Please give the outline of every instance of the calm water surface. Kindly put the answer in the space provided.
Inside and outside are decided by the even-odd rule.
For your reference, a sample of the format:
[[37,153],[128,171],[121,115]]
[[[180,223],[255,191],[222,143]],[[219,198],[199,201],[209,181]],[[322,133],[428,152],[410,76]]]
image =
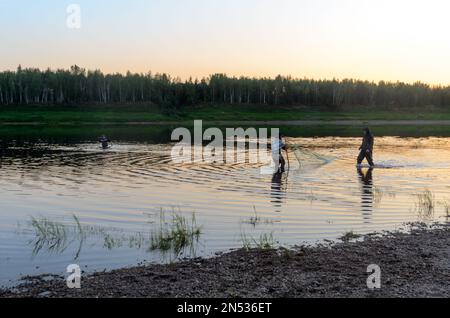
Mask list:
[[[89,271],[135,265],[141,262],[166,262],[185,257],[206,256],[244,246],[242,241],[258,241],[262,234],[272,238],[276,244],[287,246],[338,238],[348,231],[360,233],[398,229],[403,223],[412,221],[445,222],[450,200],[450,138],[412,138],[382,137],[376,139],[375,159],[379,166],[373,170],[356,168],[354,164],[361,138],[323,137],[319,138],[289,138],[290,143],[302,146],[303,151],[328,159],[322,164],[304,162],[300,167],[296,155],[290,154],[291,170],[281,177],[261,174],[259,165],[242,164],[238,165],[173,164],[170,159],[171,145],[130,142],[117,142],[109,151],[101,151],[95,142],[72,144],[42,142],[29,144],[11,141],[2,144],[0,162],[0,284],[8,284],[22,275],[46,273],[63,273],[68,265],[74,263]],[[151,249],[151,235],[158,232],[165,223],[170,223],[173,211],[191,220],[193,212],[202,233],[196,242],[178,253]],[[42,226],[64,232],[62,240],[44,240],[38,234]],[[424,203],[427,197],[435,204],[430,210]],[[161,210],[166,211],[166,221],[161,221]]]

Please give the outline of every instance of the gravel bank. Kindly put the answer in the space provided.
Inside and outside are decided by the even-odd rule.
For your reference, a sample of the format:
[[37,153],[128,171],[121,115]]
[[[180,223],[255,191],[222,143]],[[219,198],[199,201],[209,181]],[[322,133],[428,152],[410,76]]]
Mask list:
[[[104,273],[97,273],[83,277],[81,290],[69,290],[66,286],[64,278],[28,277],[26,283],[13,290],[0,290],[0,297],[215,297],[391,297],[450,297],[450,229],[447,225],[428,228],[421,226],[415,226],[411,233],[387,233],[382,236],[368,235],[358,242],[345,242],[328,246],[310,247],[300,247],[294,250],[242,250],[234,251],[212,259],[197,259],[169,265],[152,265],[122,269]],[[378,264],[381,269],[381,290],[368,290],[366,281],[369,275],[366,271],[369,264]]]

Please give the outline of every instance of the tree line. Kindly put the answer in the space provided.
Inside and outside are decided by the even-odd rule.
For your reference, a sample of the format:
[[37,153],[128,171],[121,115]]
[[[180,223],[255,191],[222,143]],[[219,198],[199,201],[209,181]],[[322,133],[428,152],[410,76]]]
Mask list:
[[192,78],[184,81],[165,74],[138,74],[134,73],[120,74],[105,74],[98,70],[93,71],[75,66],[67,70],[42,70],[34,68],[23,69],[19,66],[16,71],[0,71],[0,105],[66,105],[86,103],[112,104],[147,103],[169,107],[179,107],[209,103],[220,104],[284,105],[325,106],[332,108],[343,106],[395,106],[404,108],[425,106],[450,107],[450,86],[432,86],[418,82],[411,84],[399,82],[373,82],[349,79],[341,80],[318,80],[293,78],[288,76],[279,76],[272,78],[229,77],[224,74],[215,74],[200,80]]

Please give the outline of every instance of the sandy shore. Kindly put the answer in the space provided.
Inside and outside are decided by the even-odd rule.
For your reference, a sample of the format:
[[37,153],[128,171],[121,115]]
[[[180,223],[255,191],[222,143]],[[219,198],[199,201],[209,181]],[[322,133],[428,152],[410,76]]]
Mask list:
[[[416,225],[410,233],[386,233],[382,235],[368,235],[358,242],[345,242],[327,246],[309,247],[299,247],[294,250],[242,250],[234,251],[212,259],[197,259],[169,265],[152,265],[122,269],[109,272],[92,274],[82,278],[82,288],[78,290],[69,290],[63,277],[26,277],[27,282],[12,290],[0,290],[0,297],[226,297],[421,297],[450,297],[450,227],[445,225],[428,228]],[[381,288],[377,290],[368,290],[367,285],[367,266],[376,263],[381,269]]]

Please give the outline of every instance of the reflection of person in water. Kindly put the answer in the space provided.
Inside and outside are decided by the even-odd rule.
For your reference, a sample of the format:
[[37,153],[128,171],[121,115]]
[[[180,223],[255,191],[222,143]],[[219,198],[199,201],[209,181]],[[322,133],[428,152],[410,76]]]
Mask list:
[[271,183],[271,202],[274,206],[276,208],[276,212],[281,212],[281,210],[280,210],[282,206],[284,196],[285,196],[284,192],[285,190],[283,184],[283,173],[278,172],[274,174],[273,175]]
[[358,173],[361,185],[361,209],[363,217],[365,223],[370,223],[370,220],[373,213],[373,168],[368,169],[365,174],[362,169],[358,167]]
[[374,137],[372,133],[370,132],[369,128],[364,128],[364,135],[362,144],[360,148],[359,147],[360,151],[357,161],[358,165],[361,165],[362,161],[366,158],[368,162],[371,167],[373,167],[374,166],[373,157]]

